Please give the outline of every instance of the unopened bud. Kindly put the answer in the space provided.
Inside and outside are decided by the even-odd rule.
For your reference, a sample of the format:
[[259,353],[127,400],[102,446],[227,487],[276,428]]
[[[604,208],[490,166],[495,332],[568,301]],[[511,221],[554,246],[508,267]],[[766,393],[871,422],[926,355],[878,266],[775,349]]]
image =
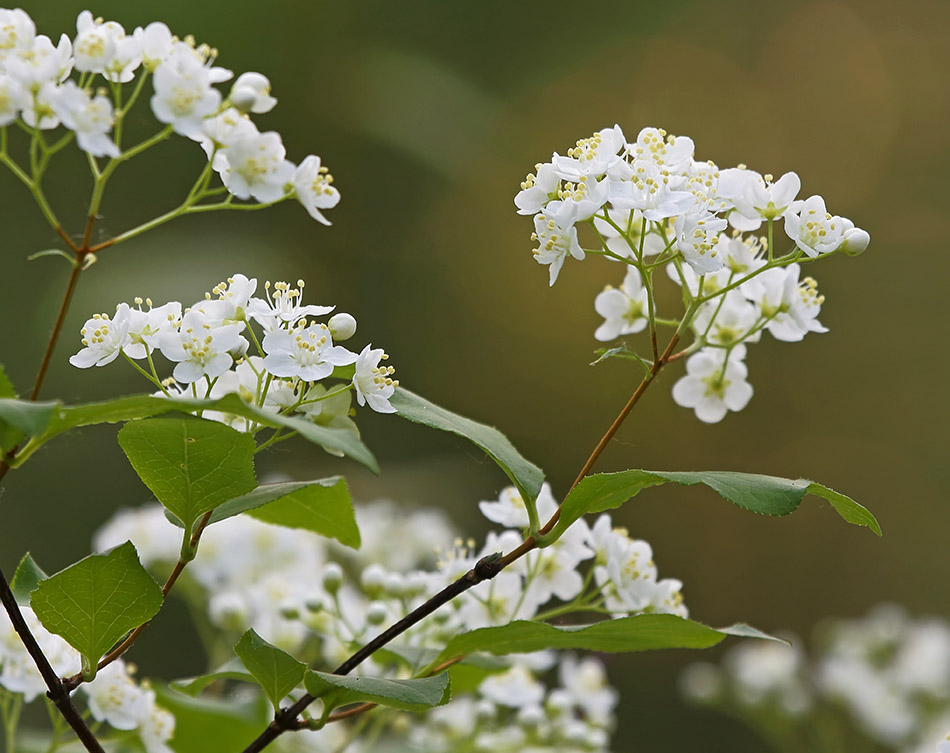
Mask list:
[[386,572],[384,568],[377,564],[372,564],[363,570],[360,580],[361,587],[366,594],[372,597],[376,595],[382,590],[386,577]]
[[377,601],[370,604],[368,609],[366,618],[368,623],[371,625],[379,625],[386,621],[388,613],[385,604]]
[[850,256],[857,256],[863,253],[867,248],[870,241],[870,237],[867,231],[856,227],[845,231],[843,242],[839,248],[846,254]]
[[331,594],[335,594],[339,589],[343,581],[343,571],[339,564],[331,562],[326,565],[323,572],[322,580],[324,589]]
[[331,317],[328,322],[329,328],[333,339],[337,341],[343,341],[349,339],[355,334],[357,327],[357,323],[355,319],[352,315],[345,313],[338,313]]

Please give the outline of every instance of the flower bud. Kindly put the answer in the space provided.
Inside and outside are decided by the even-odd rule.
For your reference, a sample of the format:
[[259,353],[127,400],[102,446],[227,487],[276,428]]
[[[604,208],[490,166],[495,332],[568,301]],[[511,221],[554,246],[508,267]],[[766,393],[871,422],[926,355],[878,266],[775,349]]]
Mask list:
[[280,606],[279,613],[282,618],[288,620],[296,620],[300,618],[300,610],[294,605],[289,604]]
[[323,572],[322,580],[324,589],[331,594],[335,594],[339,589],[343,581],[343,571],[339,564],[332,562],[326,565]]
[[519,724],[524,727],[530,729],[537,729],[545,717],[543,710],[538,705],[530,705],[521,708],[518,713],[517,718]]
[[376,601],[369,605],[366,618],[368,624],[377,626],[386,621],[388,612],[384,603]]
[[260,73],[248,72],[239,76],[233,85],[230,96],[232,105],[241,112],[245,113],[250,112],[261,114],[268,112],[276,105],[277,100],[270,95],[270,81]]
[[405,580],[400,573],[391,572],[386,575],[383,584],[383,589],[386,595],[395,598],[400,598],[405,594],[406,590]]
[[343,341],[349,339],[355,334],[357,327],[357,323],[355,319],[352,315],[345,313],[337,313],[328,320],[328,325],[332,336],[335,341]]
[[318,614],[325,609],[325,605],[322,599],[316,597],[309,599],[305,602],[305,606],[308,611],[313,614]]
[[850,256],[857,256],[863,253],[868,247],[870,240],[869,234],[865,230],[855,227],[844,232],[844,239],[840,247],[843,252]]
[[376,596],[382,589],[386,576],[386,572],[384,568],[377,564],[372,564],[363,570],[360,580],[362,590],[369,596]]
[[475,716],[480,721],[489,721],[494,719],[496,715],[496,707],[489,699],[481,699],[478,703],[475,709]]

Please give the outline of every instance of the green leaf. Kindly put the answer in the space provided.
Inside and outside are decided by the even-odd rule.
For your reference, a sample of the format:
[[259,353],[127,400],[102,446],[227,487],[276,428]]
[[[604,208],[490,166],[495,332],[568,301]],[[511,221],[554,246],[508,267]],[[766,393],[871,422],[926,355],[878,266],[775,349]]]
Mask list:
[[244,512],[263,521],[287,527],[309,530],[324,536],[334,538],[344,545],[357,549],[360,544],[360,537],[353,509],[353,502],[344,478],[335,476],[324,479],[304,482],[287,482],[259,486],[249,493],[230,500],[215,509],[210,519],[211,524]]
[[8,377],[1,363],[0,365],[0,398],[17,398],[17,393],[11,381]]
[[[17,457],[14,466],[21,464],[42,445],[62,433],[81,426],[105,423],[114,423],[139,418],[148,418],[172,411],[193,412],[212,410],[250,419],[261,425],[274,428],[281,427],[298,432],[302,437],[332,453],[347,455],[378,473],[378,464],[370,451],[351,430],[317,425],[308,420],[274,414],[246,404],[234,393],[218,399],[201,400],[147,396],[130,396],[99,403],[60,407],[58,403],[50,404],[59,408],[48,422],[37,431],[27,431],[33,436],[30,444]],[[0,405],[0,423],[3,419],[3,409]]]
[[257,737],[273,716],[265,700],[259,696],[243,703],[234,699],[218,700],[207,698],[191,698],[156,685],[159,705],[170,711],[176,719],[174,735],[169,746],[177,753],[208,753],[212,751],[241,751]]
[[506,437],[495,428],[474,421],[444,409],[399,386],[390,400],[398,415],[410,421],[455,434],[469,440],[489,455],[522,493],[530,496],[530,501],[537,500],[544,478],[543,471],[520,454]]
[[179,417],[138,420],[130,422],[117,434],[119,443],[139,477],[165,507],[182,522],[187,531],[191,531],[194,524],[202,515],[228,500],[254,489],[256,485],[253,462],[255,443],[250,435],[241,433],[223,424],[193,417]]
[[37,616],[46,629],[61,636],[82,655],[86,680],[94,678],[96,663],[123,635],[151,619],[159,610],[163,601],[161,589],[140,563],[135,549],[130,541],[105,554],[89,556],[41,582],[32,595],[31,604]]
[[17,602],[22,605],[28,605],[30,601],[30,595],[39,585],[41,581],[45,580],[48,576],[36,563],[28,551],[21,559],[10,583],[11,590]]
[[629,470],[616,473],[597,474],[586,477],[569,493],[561,507],[561,513],[557,524],[544,542],[553,542],[575,521],[584,514],[600,512],[618,507],[644,489],[669,482],[684,485],[704,484],[741,508],[757,513],[776,516],[786,515],[796,510],[807,493],[827,499],[843,519],[853,524],[866,526],[880,536],[882,530],[873,515],[852,499],[805,479],[792,480],[766,475],[718,471],[696,472],[680,472]]
[[743,637],[771,637],[745,625],[717,629],[669,614],[634,615],[585,626],[555,626],[542,622],[516,621],[504,626],[483,628],[458,635],[450,641],[440,655],[438,662],[479,651],[500,655],[531,652],[549,649],[589,650],[612,653],[677,648],[701,649],[716,645],[728,635],[739,635]]
[[284,697],[302,682],[306,669],[306,665],[262,639],[252,628],[244,634],[234,649],[244,665],[262,688],[276,710]]
[[41,250],[29,255],[27,259],[31,261],[46,256],[60,256],[67,260],[72,266],[77,266],[77,261],[74,255],[57,248],[51,248],[49,249]]
[[410,679],[363,678],[337,675],[309,670],[305,674],[305,683],[308,693],[323,700],[325,713],[340,706],[368,702],[409,711],[422,711],[445,703],[450,678],[445,672],[429,678]]
[[195,677],[177,680],[170,683],[169,687],[178,692],[191,697],[196,697],[209,686],[218,681],[227,680],[245,682],[256,685],[257,683],[254,677],[235,659],[221,667],[216,671]]
[[8,397],[0,398],[0,429],[8,426],[16,429],[27,435],[34,435],[44,432],[60,405],[57,401],[32,401],[15,399]]

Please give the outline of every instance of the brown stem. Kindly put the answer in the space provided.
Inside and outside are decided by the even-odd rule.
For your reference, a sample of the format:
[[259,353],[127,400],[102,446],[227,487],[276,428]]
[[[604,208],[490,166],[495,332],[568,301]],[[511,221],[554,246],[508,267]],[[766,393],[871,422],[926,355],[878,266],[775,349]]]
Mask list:
[[6,579],[0,570],[0,598],[18,635],[37,667],[48,688],[48,695],[89,753],[104,753],[103,749],[73,704],[69,694],[32,634],[21,613]]
[[[492,578],[513,562],[537,546],[536,538],[530,536],[508,555],[493,554],[483,558],[468,572],[361,648],[331,674],[346,675],[367,658],[440,607],[481,582]],[[573,490],[589,471],[652,381],[668,361],[679,339],[679,332],[673,335],[662,355],[655,359],[652,367],[593,451],[568,491]],[[317,698],[307,693],[291,706],[276,713],[274,720],[242,753],[258,753],[286,731],[307,728],[307,723],[299,721],[298,716]],[[560,507],[539,531],[540,536],[550,532],[559,520]],[[373,704],[363,704],[368,708],[358,707],[354,710],[338,713],[352,716],[370,709]],[[448,664],[458,661],[462,657],[457,657]]]
[[[135,628],[124,640],[98,662],[97,671],[101,669],[118,659],[127,652],[150,623],[150,620]],[[180,558],[162,588],[163,599],[167,596],[186,566],[193,558],[193,555],[191,559]],[[194,553],[202,532],[209,522],[213,511],[208,511],[201,519],[189,543],[190,549]],[[64,686],[69,693],[84,681],[80,672],[62,681]]]
[[54,350],[63,327],[68,309],[80,275],[82,271],[84,252],[78,251],[62,302],[42,360],[34,384],[29,400],[33,401],[37,399],[51,361]]

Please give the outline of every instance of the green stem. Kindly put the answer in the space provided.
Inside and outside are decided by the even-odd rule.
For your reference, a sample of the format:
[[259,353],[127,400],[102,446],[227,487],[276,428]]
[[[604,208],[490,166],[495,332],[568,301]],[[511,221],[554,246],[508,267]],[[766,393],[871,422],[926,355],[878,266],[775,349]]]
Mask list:
[[[150,373],[141,367],[123,350],[121,352],[123,356],[138,372],[168,395],[167,391],[158,379],[157,376]],[[151,359],[149,356],[149,361],[151,364]]]

